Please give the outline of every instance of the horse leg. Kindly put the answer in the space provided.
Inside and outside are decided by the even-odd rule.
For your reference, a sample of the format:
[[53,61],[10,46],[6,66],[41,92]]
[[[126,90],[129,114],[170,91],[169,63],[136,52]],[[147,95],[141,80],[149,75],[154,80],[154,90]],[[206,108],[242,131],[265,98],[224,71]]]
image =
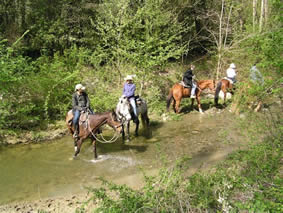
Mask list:
[[176,108],[176,101],[173,97],[173,104],[172,104],[174,112],[177,113]]
[[135,136],[138,136],[139,123],[139,119],[137,119],[135,132]]
[[180,100],[176,100],[176,105],[175,110],[176,108],[175,112],[177,113],[180,113],[180,108],[181,98]]
[[81,143],[82,145],[82,140],[80,139],[75,139],[74,143],[75,147],[75,151],[74,158],[80,153]]
[[202,115],[203,113],[201,106],[200,99],[200,95],[197,95],[196,97],[199,111]]
[[122,139],[124,142],[125,138],[125,129],[123,123],[122,125]]
[[93,149],[94,155],[94,159],[97,159],[98,156],[97,155],[96,142],[96,140],[93,136],[92,138]]
[[225,87],[222,91],[223,91],[224,95],[224,106],[226,103],[225,104],[226,101],[226,94],[227,92]]
[[130,139],[130,121],[128,121],[127,124],[127,141],[131,140]]
[[191,108],[193,112],[194,100],[195,99],[191,99]]

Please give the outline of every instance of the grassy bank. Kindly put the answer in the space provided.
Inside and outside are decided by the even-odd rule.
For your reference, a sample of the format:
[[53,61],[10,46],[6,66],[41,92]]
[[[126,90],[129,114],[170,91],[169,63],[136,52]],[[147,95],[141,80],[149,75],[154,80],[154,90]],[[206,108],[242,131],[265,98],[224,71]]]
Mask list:
[[102,180],[104,186],[100,188],[90,188],[89,191],[93,197],[84,203],[76,212],[89,212],[88,205],[94,201],[100,206],[92,211],[97,212],[207,212],[282,212],[283,208],[282,203],[282,193],[283,189],[282,180],[282,120],[277,110],[274,112],[269,111],[261,114],[247,113],[244,118],[239,119],[238,126],[247,137],[249,146],[242,150],[237,151],[231,154],[225,161],[214,167],[209,171],[200,171],[191,176],[187,176],[186,172],[190,166],[190,159],[180,159],[174,166],[164,165],[157,176],[144,176],[145,183],[143,188],[139,190],[134,190],[125,185],[117,185],[113,183]]

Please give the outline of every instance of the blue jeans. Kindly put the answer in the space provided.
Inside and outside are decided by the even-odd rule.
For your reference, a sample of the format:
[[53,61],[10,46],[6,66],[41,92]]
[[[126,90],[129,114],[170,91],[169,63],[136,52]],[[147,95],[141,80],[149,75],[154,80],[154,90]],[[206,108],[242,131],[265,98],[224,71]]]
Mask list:
[[135,100],[134,98],[130,98],[129,100],[131,105],[133,108],[133,109],[135,116],[137,116],[137,112]]
[[192,82],[191,95],[191,96],[195,95],[195,91],[197,87],[196,83],[194,82]]
[[80,116],[80,111],[78,110],[74,110],[74,112],[73,125],[76,126],[78,124]]

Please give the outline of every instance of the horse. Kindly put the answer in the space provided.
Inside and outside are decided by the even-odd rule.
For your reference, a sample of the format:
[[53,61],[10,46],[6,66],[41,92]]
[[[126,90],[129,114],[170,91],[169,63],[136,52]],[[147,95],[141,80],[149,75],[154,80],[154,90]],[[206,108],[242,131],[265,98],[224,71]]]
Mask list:
[[[122,95],[119,99],[119,100],[116,107],[116,112],[118,120],[122,123],[122,137],[124,141],[125,139],[125,129],[124,125],[126,125],[126,131],[127,141],[131,140],[130,139],[130,121],[133,120],[134,122],[134,116],[132,108],[128,99],[126,96]],[[140,98],[138,98],[136,102],[137,108],[137,118],[135,121],[136,125],[135,132],[135,136],[138,136],[139,122],[139,118],[138,120],[139,114],[141,117],[143,126],[147,128],[149,127],[149,123],[148,110],[146,101]]]
[[[190,97],[191,89],[191,88],[184,87],[181,83],[177,83],[173,85],[173,86],[170,90],[166,100],[167,104],[167,111],[169,111],[169,109],[172,99],[173,101],[173,108],[175,112],[176,113],[180,113],[180,105],[182,98]],[[213,91],[215,90],[215,81],[213,80],[199,80],[201,81],[197,81],[196,98],[198,104],[198,108],[200,113],[203,113],[201,106],[200,99],[201,92],[205,89],[208,88]],[[194,104],[194,99],[192,99],[191,105],[192,109]]]
[[[117,119],[117,117],[114,111],[111,112],[97,113],[94,114],[82,113],[80,117],[79,133],[78,138],[74,139],[74,146],[75,150],[74,157],[75,158],[80,152],[81,147],[84,140],[90,137],[92,141],[93,146],[94,158],[97,159],[96,138],[95,134],[96,135],[99,131],[99,129],[102,125],[107,124],[115,130],[116,132],[121,133],[122,129],[121,124]],[[72,110],[71,110],[67,112],[66,119],[66,123],[70,133],[71,133],[72,136],[74,132],[73,122],[72,124],[73,119],[73,115]]]
[[227,93],[229,89],[231,91],[233,87],[233,85],[230,81],[230,80],[224,78],[222,79],[218,82],[216,87],[214,101],[216,106],[218,106],[219,95],[220,91],[222,91],[224,95],[223,100],[224,100],[224,104],[225,104]]

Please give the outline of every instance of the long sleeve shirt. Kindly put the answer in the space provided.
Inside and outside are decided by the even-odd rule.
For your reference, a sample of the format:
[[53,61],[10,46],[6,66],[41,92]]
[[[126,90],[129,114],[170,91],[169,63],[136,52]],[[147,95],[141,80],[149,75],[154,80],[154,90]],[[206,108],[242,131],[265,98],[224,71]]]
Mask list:
[[80,111],[84,109],[82,108],[89,108],[90,106],[90,102],[87,94],[84,92],[80,94],[79,94],[76,92],[75,92],[72,97],[72,104],[73,110],[78,110]]
[[228,68],[226,72],[227,76],[227,77],[232,79],[236,77],[236,73],[235,69],[229,68]]
[[123,95],[125,95],[128,99],[129,97],[129,99],[134,97],[136,88],[136,85],[134,84],[125,83],[123,89]]

